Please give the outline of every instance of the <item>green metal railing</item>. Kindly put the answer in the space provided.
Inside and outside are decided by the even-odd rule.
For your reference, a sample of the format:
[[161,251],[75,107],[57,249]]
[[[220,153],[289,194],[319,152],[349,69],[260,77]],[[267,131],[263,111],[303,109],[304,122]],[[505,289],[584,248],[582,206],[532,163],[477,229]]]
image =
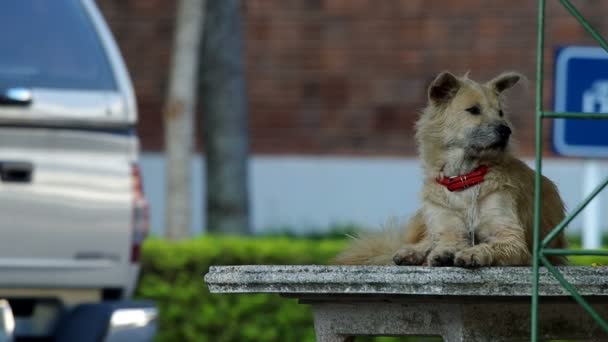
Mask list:
[[[544,118],[608,119],[608,114],[594,113],[560,113],[543,111],[543,87],[544,73],[543,66],[544,58],[545,0],[538,0],[538,7],[537,73],[536,78],[536,120],[535,187],[534,210],[532,298],[531,325],[531,341],[538,342],[539,269],[541,263],[591,316],[608,335],[608,324],[589,304],[578,292],[549,261],[545,256],[554,255],[597,255],[608,256],[608,251],[594,250],[551,249],[546,246],[581,212],[594,197],[608,185],[608,177],[599,185],[541,241],[540,234],[541,201],[542,149],[542,123]],[[608,44],[602,37],[570,2],[569,0],[559,0],[561,3],[608,53]]]

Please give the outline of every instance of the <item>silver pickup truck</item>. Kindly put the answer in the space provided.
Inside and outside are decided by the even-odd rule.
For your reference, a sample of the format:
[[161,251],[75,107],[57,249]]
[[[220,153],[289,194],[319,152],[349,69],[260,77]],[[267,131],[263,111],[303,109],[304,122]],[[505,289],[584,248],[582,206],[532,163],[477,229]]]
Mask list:
[[140,328],[155,320],[156,310],[153,305],[124,301],[132,295],[138,275],[140,246],[148,231],[148,210],[138,166],[138,140],[134,128],[137,118],[133,88],[121,55],[93,0],[19,0],[3,3],[0,13],[0,218],[0,298],[8,301],[13,318],[4,333],[17,341],[30,339],[56,341],[141,341],[121,334],[121,329]]

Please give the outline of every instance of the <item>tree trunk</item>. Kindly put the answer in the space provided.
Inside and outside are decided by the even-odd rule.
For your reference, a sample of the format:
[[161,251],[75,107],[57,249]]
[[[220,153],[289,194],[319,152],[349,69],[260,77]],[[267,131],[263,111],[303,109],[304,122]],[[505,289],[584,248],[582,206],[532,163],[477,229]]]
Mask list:
[[243,63],[240,15],[240,2],[236,0],[208,0],[206,10],[207,16],[203,46],[203,55],[201,67],[201,86],[204,117],[202,121],[206,156],[206,185],[207,227],[208,231],[229,234],[250,234],[248,186],[248,122]]
[[177,7],[177,12],[173,51],[167,103],[164,110],[165,132],[166,170],[167,179],[165,217],[166,236],[171,239],[181,239],[190,236],[191,214],[191,162],[193,143],[194,110],[196,102],[196,92],[200,47],[204,18],[205,0],[179,0]]

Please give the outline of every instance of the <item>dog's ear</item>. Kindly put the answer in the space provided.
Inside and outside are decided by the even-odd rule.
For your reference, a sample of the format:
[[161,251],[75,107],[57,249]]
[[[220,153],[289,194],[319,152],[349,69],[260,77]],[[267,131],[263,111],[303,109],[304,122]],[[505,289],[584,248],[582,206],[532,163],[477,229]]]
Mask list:
[[429,100],[437,104],[444,104],[450,101],[454,97],[461,85],[461,84],[457,77],[449,72],[445,71],[445,72],[440,73],[430,85],[428,90],[428,94]]
[[487,83],[489,87],[495,90],[496,92],[501,93],[506,90],[514,86],[519,80],[523,78],[521,74],[514,72],[505,72],[496,77]]

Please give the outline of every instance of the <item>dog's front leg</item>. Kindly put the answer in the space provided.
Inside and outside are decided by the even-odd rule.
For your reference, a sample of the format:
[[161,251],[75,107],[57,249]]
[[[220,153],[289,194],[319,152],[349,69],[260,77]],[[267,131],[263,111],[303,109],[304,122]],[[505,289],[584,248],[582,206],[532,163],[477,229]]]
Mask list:
[[518,266],[531,264],[531,256],[520,228],[516,226],[505,226],[498,228],[499,232],[494,231],[491,236],[484,237],[480,234],[481,243],[461,251],[456,254],[454,264],[460,267],[474,268],[484,266]]
[[437,205],[427,204],[424,208],[424,214],[428,231],[429,231],[433,247],[427,258],[427,264],[431,266],[453,266],[455,255],[460,251],[470,246],[469,235],[463,218],[452,210]]
[[455,255],[455,266],[475,268],[474,267],[498,265],[507,266],[527,265],[531,264],[531,257],[525,240],[525,231],[521,225],[517,215],[515,201],[505,192],[490,194],[480,205],[478,225],[475,227],[476,245],[461,251]]

